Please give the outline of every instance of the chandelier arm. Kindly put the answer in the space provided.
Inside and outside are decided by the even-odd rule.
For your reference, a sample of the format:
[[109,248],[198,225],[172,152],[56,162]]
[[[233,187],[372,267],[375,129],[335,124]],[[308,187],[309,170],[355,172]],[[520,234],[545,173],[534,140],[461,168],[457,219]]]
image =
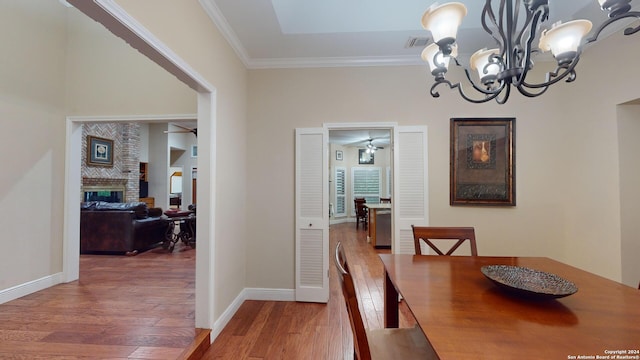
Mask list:
[[[482,24],[482,28],[493,38],[500,49],[500,55],[503,56],[506,50],[504,44],[508,43],[507,42],[507,36],[504,32],[504,28],[502,22],[502,8],[504,8],[504,0],[502,0],[500,15],[500,25],[498,22],[491,6],[491,0],[487,0],[482,11],[482,16],[479,18]],[[487,17],[488,17],[496,31],[492,31],[487,22]]]
[[[634,17],[637,19],[640,19],[640,11],[632,11],[625,13],[609,19],[600,25],[600,27],[595,31],[593,36],[586,40],[586,43],[590,43],[596,41],[600,34],[606,27],[620,19]],[[635,28],[631,27],[624,29],[624,35],[630,35],[640,31],[640,25]]]
[[[509,66],[512,50],[512,41],[514,34],[514,28],[516,21],[514,23],[512,15],[513,0],[501,0],[499,14],[499,24],[498,29],[502,38],[502,42],[499,42],[500,56],[502,59],[503,65]],[[520,0],[516,0],[516,6],[519,7]],[[505,8],[507,8],[507,16],[505,16]],[[504,24],[506,18],[506,26]]]
[[488,95],[492,95],[500,93],[505,86],[505,81],[503,80],[500,81],[500,86],[493,90],[486,90],[478,86],[473,80],[468,70],[469,69],[467,69],[463,67],[465,74],[466,77],[472,87],[477,91],[483,94]]
[[[531,61],[532,47],[532,43],[535,38],[535,31],[540,21],[540,17],[542,17],[544,22],[545,16],[548,16],[548,7],[546,11],[538,7],[530,20],[529,27],[529,31],[526,43],[524,49],[524,57],[519,65],[522,67],[522,72],[518,78],[514,85],[520,87],[521,84],[526,84],[525,80],[530,68]],[[524,27],[520,35],[521,36],[524,32],[525,28]]]
[[[517,44],[521,44],[522,42],[523,35],[524,35],[526,30],[530,28],[529,24],[530,25],[532,20],[534,17],[533,15],[534,13],[530,11],[525,12],[527,15],[525,20],[524,25],[518,35],[515,39],[515,43]],[[531,32],[529,32],[530,36]]]
[[506,21],[506,40],[501,47],[501,57],[503,60],[504,65],[503,69],[508,70],[514,67],[515,56],[517,52],[517,44],[513,43],[517,25],[517,19],[516,15],[520,6],[520,0],[515,0],[515,14],[514,11],[514,1],[510,0],[506,3],[506,18],[504,14],[505,0],[501,0],[501,4],[500,14],[501,22],[501,29],[505,29],[502,26],[505,19]]
[[[542,83],[536,84],[531,84],[524,81],[521,86],[531,89],[548,87],[566,78],[566,82],[573,82],[576,78],[576,74],[574,70],[579,60],[579,55],[568,65],[561,65],[556,68],[554,72],[548,72],[546,77],[546,81]],[[563,73],[560,69],[564,69]]]
[[526,84],[522,84],[517,86],[516,86],[519,92],[523,95],[527,97],[536,97],[541,95],[545,93],[549,88],[549,86],[542,88],[542,90],[536,93],[530,92],[526,90],[525,89]]
[[456,89],[457,87],[459,93],[462,98],[469,102],[478,104],[487,102],[492,100],[497,97],[500,93],[500,91],[493,93],[485,93],[486,97],[483,99],[479,99],[479,100],[468,97],[463,90],[460,82],[453,84],[449,81],[445,79],[440,79],[435,82],[432,86],[430,92],[432,97],[436,98],[440,97],[440,93],[434,89],[441,84],[445,84],[449,86],[450,89]]
[[[515,7],[513,10],[512,23],[512,28],[513,34],[512,32],[511,37],[512,39],[516,38],[516,34],[518,26],[519,15],[521,4],[521,0],[517,0]],[[525,24],[522,29],[526,28],[526,26],[528,19],[525,19]],[[519,44],[520,43],[516,40],[515,44]],[[529,17],[527,14],[527,18]]]
[[549,15],[549,9],[548,5],[545,1],[541,1],[534,4],[529,8],[527,8],[527,18],[523,27],[516,40],[516,43],[520,44],[525,33],[525,30],[529,29],[528,35],[531,41],[527,41],[530,43],[536,35],[536,30],[539,24],[547,20]]
[[508,86],[502,99],[501,99],[498,97],[496,97],[496,102],[500,105],[501,105],[505,104],[508,99],[510,94],[511,88],[512,87]]
[[631,28],[631,27],[624,30],[624,35],[631,35],[639,31],[640,31],[640,25],[634,28]]
[[[499,23],[498,30],[499,28],[502,33],[504,28],[505,30],[504,21],[504,16],[505,0],[501,0],[500,4],[499,15],[498,14],[499,19]],[[511,1],[513,0],[509,0],[507,1]]]
[[[455,65],[462,68],[469,83],[475,90],[485,95],[493,95],[500,92],[505,85],[505,81],[503,80],[500,81],[500,85],[497,89],[492,91],[486,90],[480,87],[474,82],[468,69],[463,66],[459,63],[458,59],[454,57],[450,58],[454,60]],[[445,82],[449,84],[452,89],[453,87],[449,81],[443,78],[441,79],[435,78],[436,85],[441,82]],[[461,84],[459,81],[457,85]],[[435,87],[433,85],[432,89]],[[438,96],[433,96],[436,97]]]
[[[504,35],[501,30],[502,28],[498,26],[498,24],[495,15],[491,6],[491,0],[486,0],[485,5],[483,8],[481,18],[481,24],[483,28],[496,42],[502,48],[501,42],[501,38],[503,44],[506,40]],[[498,38],[487,24],[487,18],[489,19],[495,28],[499,30],[500,39]]]

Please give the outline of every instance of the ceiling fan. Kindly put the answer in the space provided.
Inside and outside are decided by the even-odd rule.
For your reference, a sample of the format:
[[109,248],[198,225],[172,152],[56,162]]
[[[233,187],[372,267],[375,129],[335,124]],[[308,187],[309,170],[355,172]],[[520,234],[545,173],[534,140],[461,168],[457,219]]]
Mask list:
[[164,132],[165,134],[172,133],[193,133],[197,138],[197,128],[189,128],[174,124],[173,125],[182,129],[184,130],[177,130],[171,131],[165,130]]
[[384,147],[376,146],[372,144],[372,141],[375,140],[371,138],[367,140],[364,140],[369,142],[366,145],[366,152],[369,153],[373,153],[377,150],[382,149],[384,149]]

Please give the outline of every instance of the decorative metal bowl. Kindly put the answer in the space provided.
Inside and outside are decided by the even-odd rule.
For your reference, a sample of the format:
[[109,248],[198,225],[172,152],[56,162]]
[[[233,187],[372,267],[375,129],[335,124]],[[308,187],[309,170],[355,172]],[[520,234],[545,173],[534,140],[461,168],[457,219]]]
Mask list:
[[572,282],[553,274],[524,267],[505,265],[488,265],[481,268],[482,273],[500,287],[518,294],[541,299],[554,298],[559,298],[571,295],[578,291],[577,286]]

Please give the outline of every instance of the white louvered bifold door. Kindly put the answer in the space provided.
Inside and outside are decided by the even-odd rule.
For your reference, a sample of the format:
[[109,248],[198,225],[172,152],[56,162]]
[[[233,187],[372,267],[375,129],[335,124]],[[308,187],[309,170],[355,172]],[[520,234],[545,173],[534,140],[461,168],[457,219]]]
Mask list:
[[296,129],[296,201],[295,243],[296,247],[295,279],[295,301],[327,303],[329,296],[328,258],[329,254],[329,210],[328,151],[327,134],[323,128],[311,128],[307,129]]
[[415,254],[411,225],[428,225],[428,189],[427,138],[427,128],[423,126],[396,126],[394,149],[394,156],[397,172],[394,176],[394,194],[392,202],[395,215],[395,241],[393,249],[394,253],[405,254]]

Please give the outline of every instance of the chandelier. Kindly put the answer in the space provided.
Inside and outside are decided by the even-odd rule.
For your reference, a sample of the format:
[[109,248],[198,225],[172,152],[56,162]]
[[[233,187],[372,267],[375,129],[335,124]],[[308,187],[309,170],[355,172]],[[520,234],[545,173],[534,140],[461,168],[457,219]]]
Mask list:
[[[477,50],[470,58],[470,68],[477,73],[477,79],[473,80],[468,69],[464,69],[465,75],[471,86],[479,95],[477,99],[468,96],[459,82],[454,84],[445,78],[451,58],[457,66],[461,66],[456,57],[458,52],[456,38],[458,28],[467,12],[465,5],[457,2],[440,5],[434,4],[422,16],[422,27],[431,32],[433,42],[422,51],[422,59],[427,62],[435,81],[430,90],[431,95],[436,98],[441,95],[435,88],[442,84],[447,84],[451,90],[456,88],[464,99],[473,103],[482,103],[495,99],[500,104],[506,103],[513,87],[526,97],[535,97],[541,95],[552,85],[563,79],[570,83],[576,79],[575,68],[580,58],[581,49],[584,44],[596,41],[602,30],[614,22],[624,18],[640,18],[640,12],[631,10],[630,0],[598,0],[601,8],[608,13],[609,18],[591,36],[583,42],[583,38],[591,31],[592,23],[587,20],[577,20],[556,24],[538,34],[539,25],[549,18],[548,0],[500,0],[496,18],[491,0],[486,0],[481,17],[482,28],[497,42],[497,48]],[[551,51],[557,63],[555,70],[547,73],[542,83],[527,83],[527,76],[533,65],[532,57],[534,53]],[[640,30],[640,26],[625,28],[624,35],[631,35]],[[524,21],[519,25],[521,6],[524,5]],[[537,48],[532,47],[534,40],[539,37]]]

